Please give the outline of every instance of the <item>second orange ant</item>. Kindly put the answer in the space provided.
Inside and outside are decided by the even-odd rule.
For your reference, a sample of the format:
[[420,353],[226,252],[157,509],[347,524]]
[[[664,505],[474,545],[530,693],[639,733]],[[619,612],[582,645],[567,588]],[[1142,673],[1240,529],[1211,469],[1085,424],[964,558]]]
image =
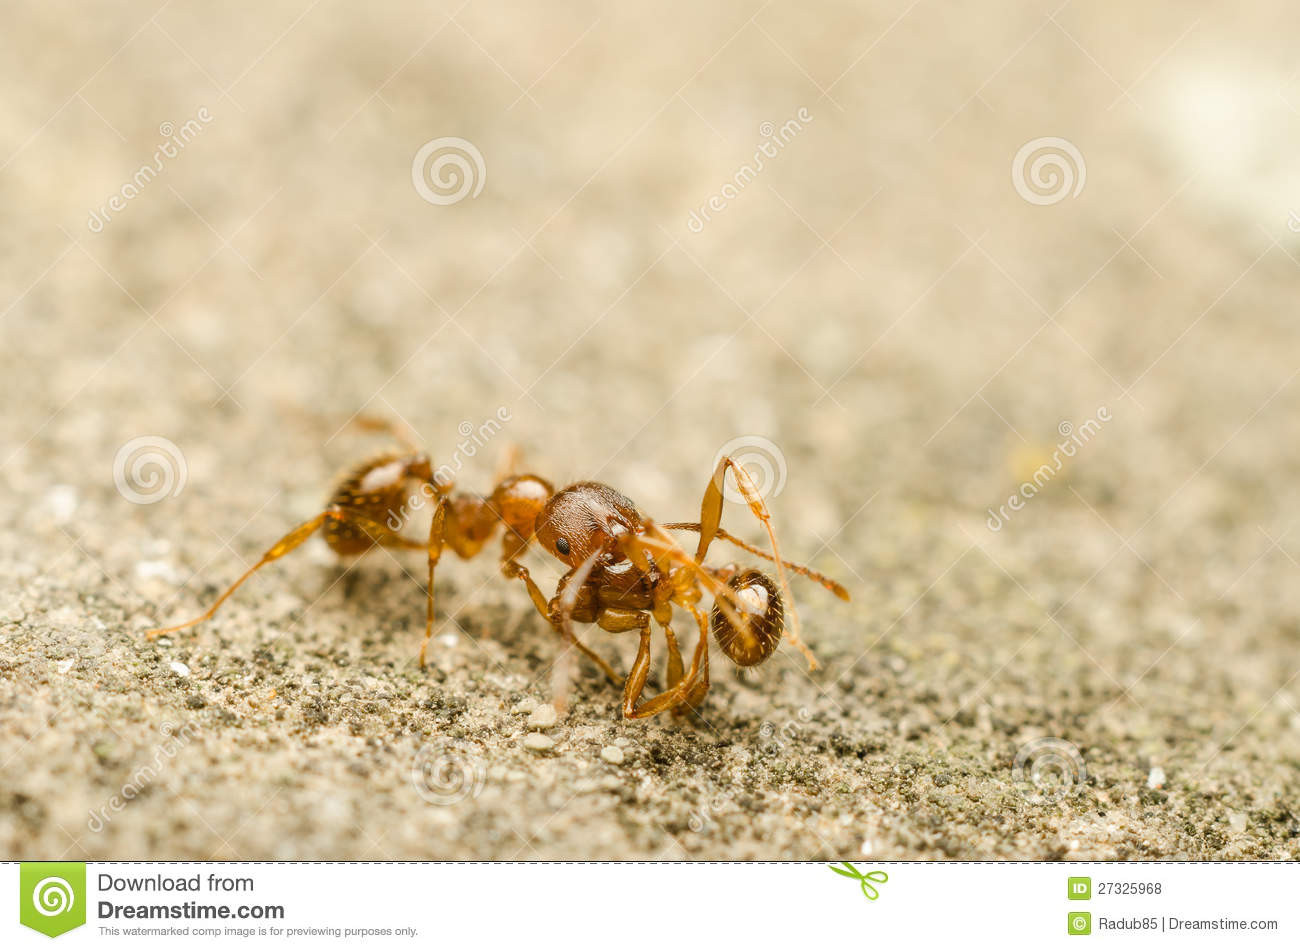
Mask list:
[[[149,638],[188,628],[210,618],[230,595],[256,571],[289,553],[321,529],[329,546],[339,555],[360,555],[376,546],[425,551],[427,559],[426,626],[418,657],[422,668],[434,625],[434,573],[445,548],[466,560],[476,555],[502,529],[501,573],[523,583],[537,611],[566,643],[578,649],[623,689],[622,716],[642,719],[668,710],[677,715],[698,707],[709,688],[709,638],[739,667],[755,666],[772,655],[784,634],[815,669],[816,659],[802,642],[786,571],[808,577],[846,601],[850,596],[841,585],[814,570],[782,559],[767,506],[748,472],[729,457],[721,457],[704,492],[699,522],[658,523],[644,516],[628,498],[602,482],[577,482],[558,491],[540,475],[505,475],[487,497],[457,490],[435,475],[430,458],[393,424],[363,420],[363,426],[388,432],[406,445],[403,451],[383,454],[355,467],[339,483],[324,510],[283,536],[200,616],[179,625],[148,631]],[[640,645],[626,678],[574,634],[573,622],[593,623],[607,632],[637,632]],[[720,527],[728,469],[748,507],[767,532],[770,553],[733,536]],[[569,568],[548,600],[520,559],[534,541]],[[711,568],[703,563],[718,538],[774,563],[779,583],[758,570],[729,564]],[[416,488],[436,501],[426,541],[402,535],[411,489]],[[667,690],[642,700],[650,669],[652,621],[662,629],[667,647]],[[692,614],[699,632],[688,669],[671,626],[675,605]],[[699,535],[694,554],[681,547],[668,532],[676,530]],[[708,616],[699,606],[706,593],[714,600]],[[793,622],[785,627],[787,605]]]

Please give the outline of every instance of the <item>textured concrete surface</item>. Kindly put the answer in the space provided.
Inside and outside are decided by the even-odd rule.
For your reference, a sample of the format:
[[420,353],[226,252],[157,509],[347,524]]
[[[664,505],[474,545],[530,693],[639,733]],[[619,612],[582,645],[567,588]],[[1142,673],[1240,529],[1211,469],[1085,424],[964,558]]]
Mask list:
[[[376,4],[272,0],[230,15],[197,0],[165,3],[11,4],[0,43],[0,402],[0,853],[6,857],[219,858],[553,857],[676,858],[1300,858],[1300,751],[1297,318],[1300,104],[1294,5],[1154,2],[577,4]],[[824,666],[810,674],[791,648],[744,676],[715,652],[715,685],[698,719],[621,722],[616,690],[579,664],[567,716],[549,718],[555,638],[490,560],[445,563],[436,588],[444,621],[427,671],[414,664],[424,615],[419,554],[377,554],[340,566],[317,541],[257,576],[207,625],[150,644],[143,630],[194,615],[289,526],[315,514],[339,470],[385,444],[346,425],[359,413],[403,418],[464,487],[487,489],[507,443],[553,481],[607,480],[661,520],[693,518],[716,452],[738,436],[775,446],[770,502],[787,554],[842,579],[852,603],[797,585],[805,636]],[[483,159],[459,202],[411,171],[423,143],[464,138]],[[590,641],[625,670],[633,650],[626,636],[591,633]],[[502,408],[509,419],[484,445],[456,445]],[[758,542],[758,527],[734,504],[724,524]],[[536,553],[528,563],[552,587],[557,566]]]

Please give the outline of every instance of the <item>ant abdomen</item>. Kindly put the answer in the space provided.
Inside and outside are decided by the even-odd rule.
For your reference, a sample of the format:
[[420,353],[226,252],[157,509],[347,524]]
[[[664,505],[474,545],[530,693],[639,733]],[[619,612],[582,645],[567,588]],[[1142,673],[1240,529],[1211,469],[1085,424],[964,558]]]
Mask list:
[[756,569],[747,569],[737,573],[726,582],[735,593],[734,601],[728,603],[731,611],[742,623],[738,626],[717,602],[711,610],[711,627],[713,636],[726,655],[739,666],[746,667],[757,665],[767,659],[776,649],[780,642],[784,626],[784,607],[779,588],[772,579]]

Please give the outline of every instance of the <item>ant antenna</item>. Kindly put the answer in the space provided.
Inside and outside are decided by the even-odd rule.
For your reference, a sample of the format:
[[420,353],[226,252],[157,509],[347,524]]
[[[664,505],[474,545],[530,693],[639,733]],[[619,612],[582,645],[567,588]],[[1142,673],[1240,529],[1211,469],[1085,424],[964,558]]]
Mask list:
[[[786,560],[785,567],[794,572],[815,581],[842,600],[851,600],[848,590],[841,584],[807,566]],[[770,561],[774,560],[772,554],[737,537],[720,527],[715,531],[716,536],[752,554]],[[700,522],[675,522],[662,524],[664,529],[690,531],[698,533],[703,530]]]

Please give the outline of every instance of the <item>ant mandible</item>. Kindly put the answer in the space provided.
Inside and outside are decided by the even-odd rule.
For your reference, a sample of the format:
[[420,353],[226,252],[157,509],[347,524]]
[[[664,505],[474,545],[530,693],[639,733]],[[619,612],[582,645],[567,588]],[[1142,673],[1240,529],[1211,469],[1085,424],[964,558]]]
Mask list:
[[[782,559],[768,510],[750,474],[728,456],[720,459],[704,493],[699,522],[658,523],[642,515],[631,500],[602,482],[578,482],[556,492],[551,483],[537,475],[505,475],[487,497],[456,490],[434,474],[429,454],[416,450],[410,436],[391,423],[362,418],[362,427],[388,432],[404,444],[404,451],[385,453],[355,467],[339,483],[324,510],[283,536],[200,616],[179,625],[147,631],[150,639],[204,622],[255,572],[292,551],[323,527],[326,542],[339,556],[359,555],[377,546],[424,551],[427,557],[426,628],[418,659],[422,668],[434,623],[434,573],[445,547],[464,560],[478,555],[500,527],[503,531],[500,567],[504,576],[522,581],[536,609],[562,639],[593,661],[610,680],[623,686],[622,716],[642,719],[669,710],[678,715],[699,706],[709,688],[709,636],[738,667],[755,666],[773,654],[784,633],[816,669],[816,659],[803,643],[788,584],[787,570],[812,579],[845,601],[850,595],[840,584],[810,568]],[[626,679],[573,633],[575,620],[615,633],[637,631],[640,646]],[[722,530],[723,484],[729,469],[750,511],[764,526],[771,548],[769,553]],[[520,560],[533,540],[569,568],[549,601]],[[718,538],[774,563],[780,584],[756,569],[727,565],[713,569],[703,565],[711,545]],[[402,535],[408,494],[414,486],[437,497],[426,543]],[[652,620],[662,628],[667,646],[667,689],[650,699],[641,700],[649,673]],[[694,617],[700,633],[687,670],[671,624],[674,605],[682,607]],[[696,553],[690,555],[668,533],[671,529],[698,534]],[[698,605],[706,592],[715,601],[707,618]],[[789,605],[792,624],[785,628],[785,606]]]

